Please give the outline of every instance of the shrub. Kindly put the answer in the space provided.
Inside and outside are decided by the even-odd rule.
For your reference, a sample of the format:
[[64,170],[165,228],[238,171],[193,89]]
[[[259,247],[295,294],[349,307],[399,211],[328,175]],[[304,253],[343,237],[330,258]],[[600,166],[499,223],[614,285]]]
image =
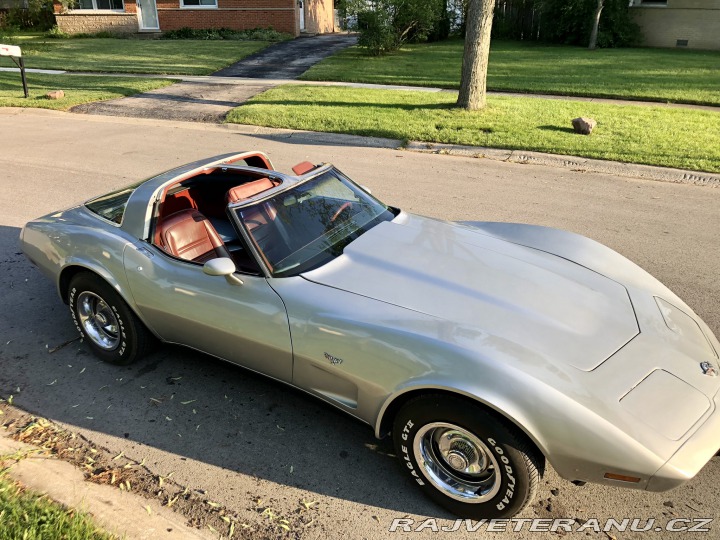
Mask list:
[[358,38],[358,45],[366,50],[367,54],[377,56],[397,49],[399,46],[396,33],[386,13],[377,11],[362,11],[357,14],[357,26],[360,34]]
[[71,38],[71,35],[64,32],[57,26],[53,26],[52,28],[45,33],[45,36],[52,39],[67,39]]
[[424,41],[434,33],[441,35],[444,31],[443,17],[447,3],[443,0],[376,0],[371,3],[365,0],[347,0],[346,9],[350,17],[356,16],[356,25],[359,32],[359,45],[364,48],[368,54],[376,55],[398,49],[404,42]]
[[26,7],[16,7],[10,8],[4,17],[2,23],[5,28],[11,28],[41,30],[48,30],[54,26],[55,20],[52,4],[52,0],[27,0]]
[[[541,39],[552,42],[587,46],[592,26],[593,14],[597,4],[595,0],[543,0],[542,7]],[[621,47],[637,45],[641,40],[641,32],[639,26],[632,20],[629,12],[627,0],[605,0],[605,5],[600,19],[597,47]]]
[[259,28],[248,30],[235,30],[227,28],[193,29],[188,27],[184,27],[177,30],[173,30],[167,31],[162,34],[162,39],[170,39],[174,40],[181,39],[212,40],[236,40],[243,41],[247,40],[266,41],[284,41],[292,38],[290,35],[279,32],[271,28]]

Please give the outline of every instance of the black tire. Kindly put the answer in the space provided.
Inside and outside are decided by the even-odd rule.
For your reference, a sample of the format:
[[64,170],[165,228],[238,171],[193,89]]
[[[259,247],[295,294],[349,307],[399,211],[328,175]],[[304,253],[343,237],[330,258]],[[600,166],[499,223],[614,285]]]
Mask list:
[[[459,517],[477,520],[484,519],[510,518],[526,507],[535,496],[544,462],[542,456],[518,429],[500,416],[466,399],[442,395],[429,395],[412,399],[401,408],[394,420],[393,435],[396,453],[404,471],[408,473],[430,499]],[[451,493],[453,483],[459,478],[465,491]],[[465,473],[473,462],[478,472]],[[466,467],[460,472],[450,464],[452,460],[457,467]],[[443,474],[451,481],[447,485],[442,481]],[[445,455],[439,445],[444,443]],[[416,454],[421,455],[419,464]],[[484,468],[481,463],[490,464]]]
[[[107,363],[118,365],[127,365],[136,361],[150,351],[154,342],[154,337],[110,285],[96,274],[89,272],[82,272],[73,277],[70,283],[68,293],[68,301],[73,320],[84,341],[88,344],[95,355]],[[94,318],[87,326],[87,309],[92,309],[92,306],[102,306],[102,311],[99,315],[107,325],[99,325]],[[95,331],[95,336],[89,334],[88,328],[103,329]],[[101,345],[105,338],[105,345]]]

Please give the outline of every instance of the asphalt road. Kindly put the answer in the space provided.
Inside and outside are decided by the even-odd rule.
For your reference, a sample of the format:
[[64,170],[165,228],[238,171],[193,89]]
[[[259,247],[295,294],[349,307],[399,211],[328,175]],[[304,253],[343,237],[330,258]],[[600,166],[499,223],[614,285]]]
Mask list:
[[[720,189],[628,179],[547,167],[335,144],[328,136],[295,139],[266,134],[250,137],[226,127],[0,109],[0,292],[0,395],[14,394],[18,407],[63,423],[106,448],[145,463],[152,471],[206,492],[209,499],[239,512],[251,524],[265,518],[256,512],[258,497],[277,514],[289,516],[301,510],[301,501],[314,502],[315,522],[304,531],[293,531],[303,538],[353,539],[399,537],[387,531],[394,518],[451,518],[419,494],[389,454],[390,444],[374,440],[371,429],[300,393],[204,355],[176,347],[165,347],[137,365],[119,368],[100,363],[77,341],[51,354],[47,351],[77,336],[66,307],[56,296],[53,286],[18,253],[17,240],[21,225],[30,219],[194,159],[236,150],[257,149],[267,151],[278,169],[286,170],[299,161],[331,161],[383,200],[409,211],[452,220],[517,221],[564,228],[592,237],[636,261],[685,299],[716,333],[720,333],[720,258]],[[720,537],[720,458],[714,458],[694,481],[670,493],[654,494],[596,486],[574,487],[548,470],[536,502],[521,517],[597,519],[657,519],[659,526],[674,518],[714,518],[718,523],[704,538]],[[678,533],[597,533],[589,531],[570,535],[579,538],[671,538]],[[494,538],[539,538],[547,535],[526,532],[488,535]],[[440,537],[471,538],[480,533],[440,533]],[[410,537],[427,537],[434,534],[427,529]]]

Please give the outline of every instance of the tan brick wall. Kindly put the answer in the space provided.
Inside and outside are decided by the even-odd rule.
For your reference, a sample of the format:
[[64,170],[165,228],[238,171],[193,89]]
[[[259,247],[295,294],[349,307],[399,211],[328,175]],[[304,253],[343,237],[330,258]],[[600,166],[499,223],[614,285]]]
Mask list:
[[95,33],[103,31],[115,33],[137,33],[138,29],[138,21],[135,14],[117,13],[79,13],[75,12],[71,14],[56,14],[56,19],[58,27],[61,31],[69,34],[86,33]]
[[676,47],[677,40],[688,40],[687,48],[720,50],[720,5],[716,8],[702,9],[697,9],[690,7],[675,7],[676,5],[691,6],[701,4],[705,6],[719,4],[720,0],[705,0],[701,3],[697,0],[668,0],[668,7],[632,7],[631,12],[635,21],[640,25],[643,35],[643,45],[655,47]]
[[305,31],[311,33],[331,33],[335,31],[334,24],[333,0],[305,0]]

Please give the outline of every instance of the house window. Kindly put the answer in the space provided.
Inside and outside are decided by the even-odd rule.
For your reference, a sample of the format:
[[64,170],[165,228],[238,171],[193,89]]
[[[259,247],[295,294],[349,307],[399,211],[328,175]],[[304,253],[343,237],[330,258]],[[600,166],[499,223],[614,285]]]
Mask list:
[[181,7],[192,8],[217,8],[217,0],[181,0]]
[[667,6],[667,0],[634,0],[634,4],[632,5],[649,6]]
[[78,0],[75,9],[92,10],[105,10],[124,11],[124,0]]

